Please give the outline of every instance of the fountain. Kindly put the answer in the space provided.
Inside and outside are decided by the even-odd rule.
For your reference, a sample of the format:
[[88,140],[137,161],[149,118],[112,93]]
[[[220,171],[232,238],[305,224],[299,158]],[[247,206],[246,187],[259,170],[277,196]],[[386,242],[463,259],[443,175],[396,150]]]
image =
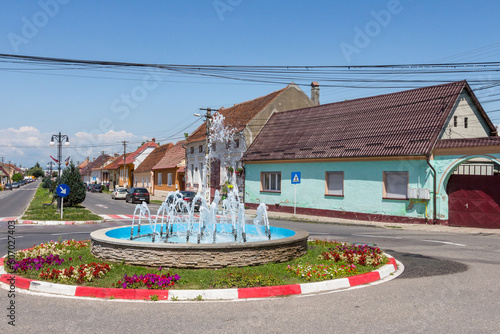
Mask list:
[[[183,200],[178,191],[169,193],[166,199],[158,209],[156,216],[151,215],[148,205],[144,202],[136,206],[131,226],[125,227],[102,229],[91,233],[92,253],[98,258],[138,265],[178,268],[219,268],[229,266],[242,266],[255,265],[272,262],[284,262],[303,255],[307,250],[308,232],[270,226],[265,204],[261,203],[258,208],[256,217],[249,224],[245,216],[244,204],[240,198],[235,175],[229,172],[227,182],[230,186],[225,197],[217,190],[211,203],[207,201],[208,169],[211,159],[219,159],[222,165],[234,167],[239,156],[232,154],[227,150],[233,140],[234,132],[224,126],[224,117],[220,114],[215,114],[212,119],[212,133],[209,138],[209,153],[205,159],[202,187],[190,203]],[[195,208],[199,203],[199,214],[195,215]]]

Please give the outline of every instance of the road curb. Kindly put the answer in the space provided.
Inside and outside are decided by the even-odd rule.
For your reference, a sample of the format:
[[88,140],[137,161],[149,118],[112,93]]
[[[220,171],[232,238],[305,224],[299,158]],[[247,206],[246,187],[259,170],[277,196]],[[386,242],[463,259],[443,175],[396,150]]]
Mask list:
[[107,220],[104,219],[102,220],[81,221],[46,221],[26,220],[18,220],[17,224],[32,225],[70,225],[91,224],[98,224],[103,223]]
[[198,290],[167,290],[133,289],[106,288],[75,286],[33,280],[6,273],[4,269],[4,261],[6,256],[0,259],[0,285],[13,286],[30,291],[58,295],[78,297],[90,297],[108,299],[149,300],[153,298],[166,301],[189,300],[199,300],[201,295],[202,300],[232,300],[277,297],[296,295],[301,295],[335,291],[372,283],[382,280],[394,274],[398,269],[398,264],[394,257],[385,254],[389,259],[389,263],[371,272],[354,276],[325,281],[278,286],[249,288]]

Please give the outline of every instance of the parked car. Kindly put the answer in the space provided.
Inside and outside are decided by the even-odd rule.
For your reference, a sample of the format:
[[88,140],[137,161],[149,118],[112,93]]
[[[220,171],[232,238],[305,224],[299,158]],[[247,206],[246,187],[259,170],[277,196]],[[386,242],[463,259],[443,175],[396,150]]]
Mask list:
[[114,199],[126,199],[127,194],[128,192],[126,188],[118,188],[111,194],[111,198]]
[[138,201],[142,202],[143,201],[149,204],[150,200],[150,196],[148,191],[146,188],[138,187],[132,187],[128,192],[125,199],[127,203],[128,202],[134,203],[134,202]]
[[13,183],[12,184],[12,188],[19,188],[20,187],[18,183],[19,182],[15,182]]
[[98,192],[102,193],[102,186],[99,184],[94,184],[93,186],[92,184],[91,192]]
[[91,191],[93,186],[93,184],[89,184],[87,187],[87,191]]
[[13,190],[12,184],[10,183],[6,183],[4,186],[4,190]]
[[[174,198],[173,196],[175,195],[179,198],[183,198],[182,199],[186,204],[191,205],[193,200],[196,195],[196,192],[188,191],[180,191],[179,193],[175,193],[170,195],[167,199],[167,203],[172,203],[172,202]],[[201,199],[197,199],[199,200],[195,203],[195,211],[199,211],[201,203]],[[177,211],[181,211],[182,209],[180,205],[179,204],[176,208]]]

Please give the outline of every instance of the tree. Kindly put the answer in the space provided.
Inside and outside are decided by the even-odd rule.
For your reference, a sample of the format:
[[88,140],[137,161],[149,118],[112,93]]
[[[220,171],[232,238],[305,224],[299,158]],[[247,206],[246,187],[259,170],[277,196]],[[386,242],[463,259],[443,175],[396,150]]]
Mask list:
[[21,173],[15,173],[14,175],[13,173],[12,180],[13,182],[17,182],[23,180],[24,177],[23,176]]
[[43,170],[39,164],[38,162],[37,162],[34,167],[30,168],[27,172],[27,175],[31,175],[35,177],[36,178],[44,176],[44,174]]
[[63,170],[61,177],[61,183],[69,186],[70,191],[68,196],[64,198],[64,204],[67,206],[75,206],[81,203],[85,200],[86,194],[85,187],[80,174],[78,167],[77,168],[72,161],[69,166]]

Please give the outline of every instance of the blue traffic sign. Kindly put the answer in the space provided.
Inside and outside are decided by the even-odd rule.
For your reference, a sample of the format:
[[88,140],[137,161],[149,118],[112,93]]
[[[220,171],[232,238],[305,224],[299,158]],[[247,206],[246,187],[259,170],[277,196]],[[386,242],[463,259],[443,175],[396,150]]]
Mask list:
[[294,184],[300,184],[301,182],[301,172],[292,172],[291,175],[291,183]]
[[67,196],[68,196],[69,192],[70,194],[70,189],[68,185],[64,184],[61,184],[57,186],[57,190],[56,191],[58,196],[63,198]]

